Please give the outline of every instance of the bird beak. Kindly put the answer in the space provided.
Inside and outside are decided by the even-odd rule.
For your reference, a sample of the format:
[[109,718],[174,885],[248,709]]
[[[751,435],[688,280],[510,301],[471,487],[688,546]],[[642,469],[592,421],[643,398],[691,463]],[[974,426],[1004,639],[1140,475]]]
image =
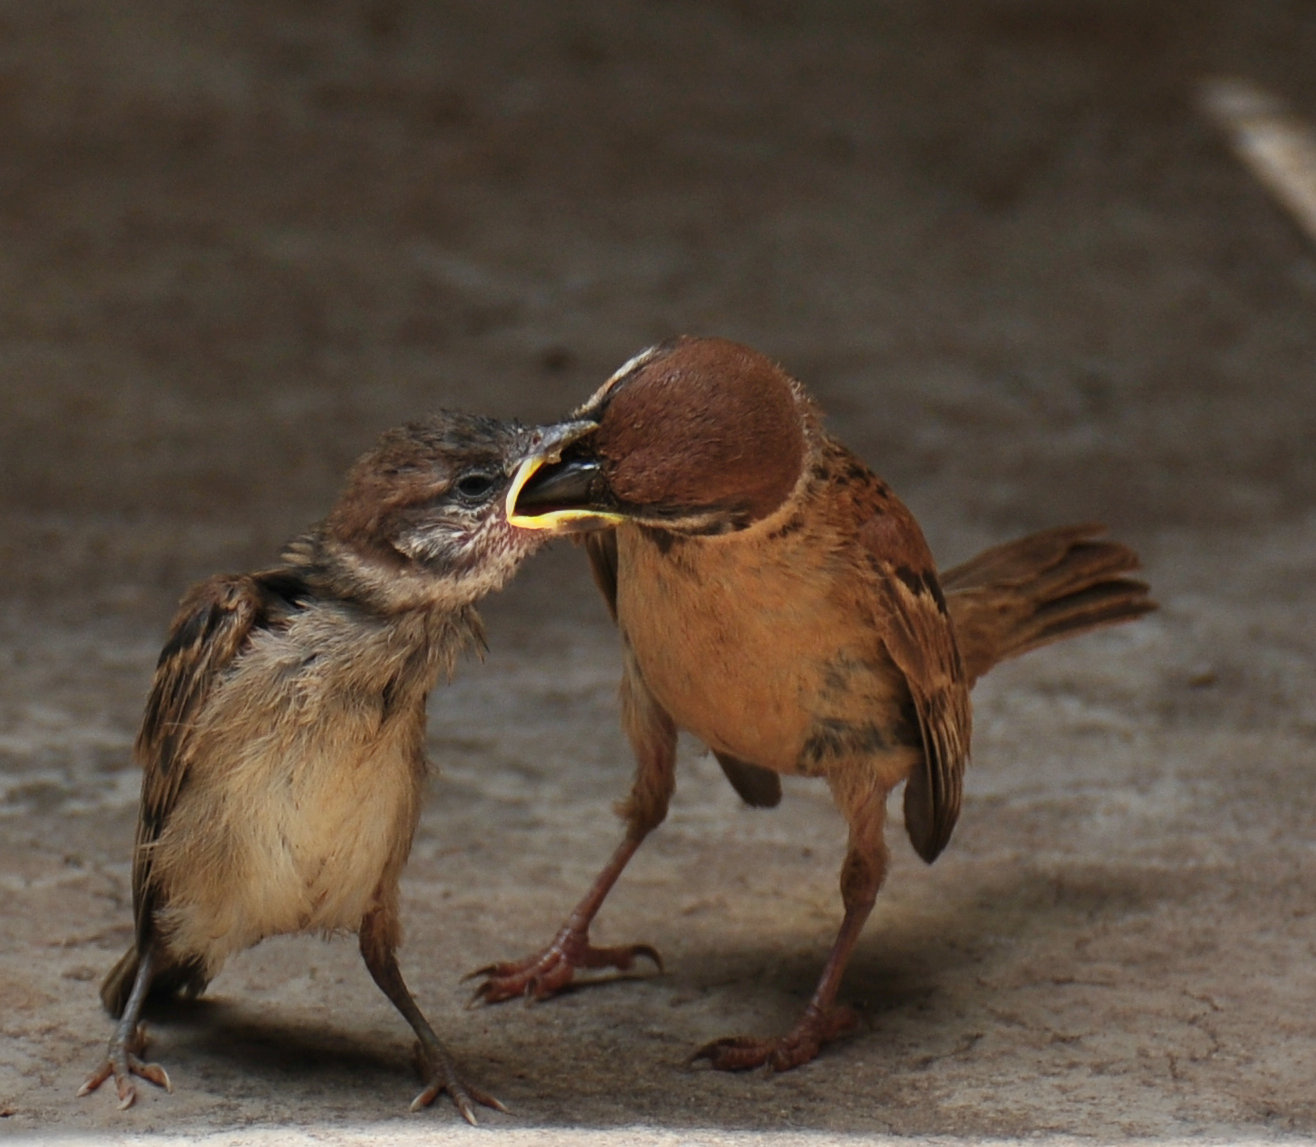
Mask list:
[[530,454],[523,458],[513,476],[506,499],[505,510],[507,521],[517,528],[564,533],[576,533],[611,527],[624,519],[609,488],[600,463],[585,450],[577,450],[565,459],[563,453],[599,427],[593,420],[573,420],[542,428],[537,433],[543,435]]

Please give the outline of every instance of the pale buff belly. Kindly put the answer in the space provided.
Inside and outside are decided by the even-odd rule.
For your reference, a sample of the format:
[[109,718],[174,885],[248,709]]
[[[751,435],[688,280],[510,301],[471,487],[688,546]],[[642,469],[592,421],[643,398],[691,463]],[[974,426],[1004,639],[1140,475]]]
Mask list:
[[344,728],[337,737],[321,726],[312,741],[304,735],[246,744],[236,751],[228,784],[190,787],[182,795],[157,846],[160,871],[166,871],[159,922],[162,934],[174,951],[202,954],[212,975],[227,956],[272,935],[309,931],[356,930],[386,875],[395,880],[415,831],[420,777],[398,737],[363,737],[360,730]]

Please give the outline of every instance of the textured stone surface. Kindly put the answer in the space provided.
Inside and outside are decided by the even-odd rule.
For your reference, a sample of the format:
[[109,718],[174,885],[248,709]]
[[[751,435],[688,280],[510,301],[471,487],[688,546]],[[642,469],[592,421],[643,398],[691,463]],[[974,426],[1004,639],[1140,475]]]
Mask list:
[[1055,1136],[1252,1139],[1316,1134],[1316,866],[1311,817],[1316,753],[1316,259],[1195,109],[1195,84],[1213,74],[1250,76],[1316,114],[1316,26],[1306,5],[1035,0],[889,4],[685,3],[463,5],[414,2],[141,3],[6,6],[0,14],[0,1019],[0,1135],[225,1135],[258,1144],[291,1127],[315,1142],[470,1138],[449,1106],[410,1116],[409,1033],[369,981],[350,940],[278,939],[234,960],[199,1003],[149,1019],[153,1050],[177,1085],[120,1114],[108,1094],[72,1098],[108,1033],[95,986],[130,936],[129,856],[137,785],[129,750],[164,624],[189,580],[268,562],[284,538],[328,508],[342,469],[386,425],[443,404],[538,419],[566,410],[641,346],[678,331],[725,334],[762,347],[811,384],[839,432],[904,494],[945,562],[1029,528],[1096,517],[1140,549],[1164,610],[1146,623],[1039,653],[998,671],[977,690],[975,751],[964,818],[945,857],[925,869],[893,832],[894,868],[845,982],[864,1029],[808,1067],[775,1079],[684,1069],[688,1051],[714,1036],[784,1027],[807,999],[839,917],[836,879],[844,832],[821,786],[793,782],[775,813],[744,810],[696,745],[687,745],[674,809],[604,908],[598,938],[654,942],[667,974],[574,992],[542,1005],[465,1011],[461,972],[545,941],[613,845],[631,762],[615,721],[615,640],[578,555],[565,545],[539,557],[487,611],[492,653],[432,699],[431,753],[439,769],[406,880],[404,971],[466,1068],[514,1111],[484,1119],[510,1142],[745,1142],[748,1131],[818,1142],[855,1133],[945,1140]]

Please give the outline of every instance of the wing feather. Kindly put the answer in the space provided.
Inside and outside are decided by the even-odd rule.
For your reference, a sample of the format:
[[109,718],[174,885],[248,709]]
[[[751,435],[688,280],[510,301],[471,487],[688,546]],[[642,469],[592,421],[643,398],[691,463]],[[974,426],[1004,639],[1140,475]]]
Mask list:
[[267,612],[269,596],[256,575],[215,576],[194,586],[182,599],[157,664],[143,720],[133,751],[144,773],[133,866],[134,911],[139,949],[149,940],[154,897],[151,885],[152,845],[159,836],[186,782],[194,759],[196,719],[218,677],[233,662]]
[[906,681],[923,741],[923,760],[906,781],[904,803],[907,832],[918,854],[930,864],[947,844],[959,815],[971,730],[971,714],[966,676],[931,554],[912,514],[873,476],[869,512],[858,533],[873,571],[880,606],[878,622],[885,648]]

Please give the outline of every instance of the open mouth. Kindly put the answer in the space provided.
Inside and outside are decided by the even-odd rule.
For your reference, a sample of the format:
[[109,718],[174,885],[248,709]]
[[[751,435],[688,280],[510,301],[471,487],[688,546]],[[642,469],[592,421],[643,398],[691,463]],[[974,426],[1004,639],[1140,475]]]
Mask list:
[[600,462],[573,438],[570,442],[528,456],[517,468],[507,494],[505,508],[507,521],[517,528],[560,532],[581,532],[613,526],[625,518],[610,490]]

